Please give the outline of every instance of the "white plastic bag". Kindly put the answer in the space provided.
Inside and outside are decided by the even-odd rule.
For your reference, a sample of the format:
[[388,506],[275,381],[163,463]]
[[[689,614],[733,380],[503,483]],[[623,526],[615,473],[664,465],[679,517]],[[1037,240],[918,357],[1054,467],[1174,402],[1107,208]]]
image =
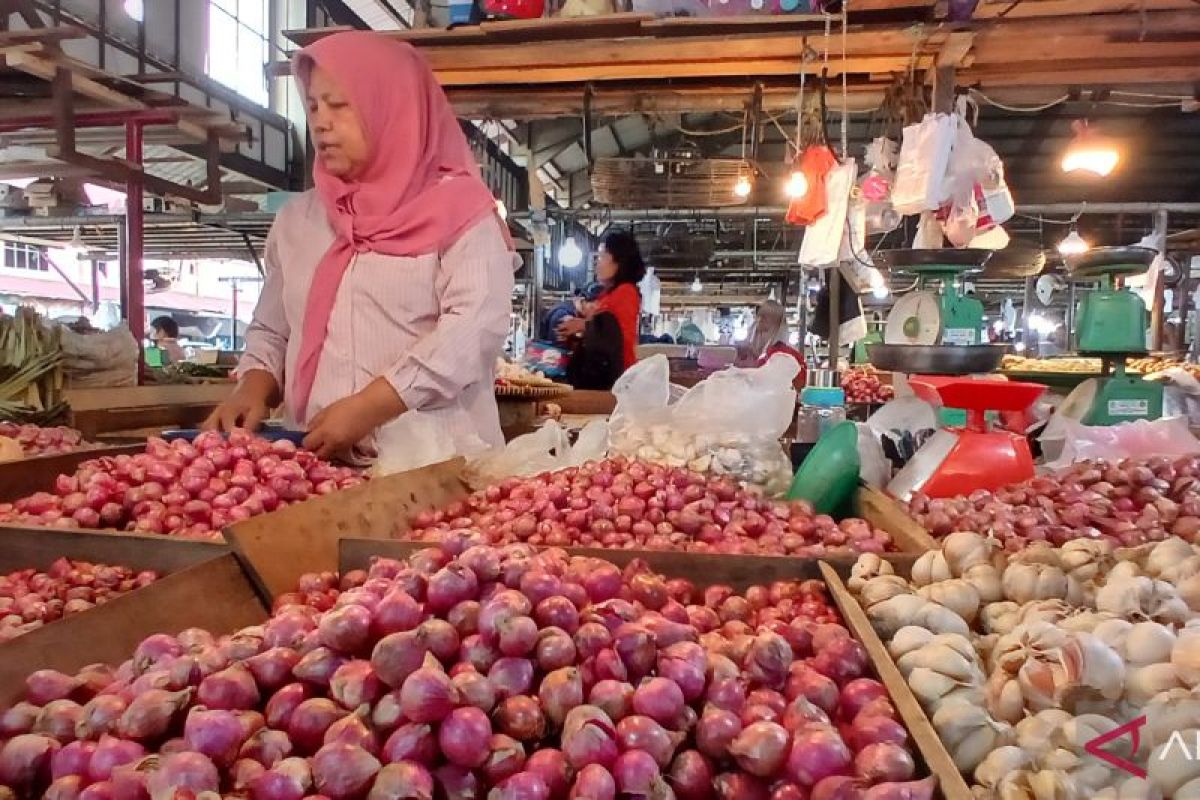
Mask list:
[[957,131],[957,116],[930,113],[919,123],[905,127],[892,194],[892,205],[901,215],[913,214],[937,209],[945,199],[944,182]]
[[776,354],[763,367],[722,369],[685,392],[676,403],[669,403],[665,357],[659,364],[639,363],[613,388],[618,400],[610,428],[609,447],[612,453],[699,471],[731,476],[740,481],[763,488],[769,494],[781,494],[790,485],[791,464],[779,441],[795,414],[795,392],[792,383],[800,367],[792,357]]
[[504,447],[485,452],[470,463],[467,474],[468,482],[474,487],[484,487],[514,476],[525,476],[563,469],[603,458],[607,451],[608,423],[594,420],[582,429],[573,447],[568,431],[555,421],[549,421],[536,431],[514,438]]
[[1200,442],[1190,433],[1187,420],[1181,417],[1164,418],[1152,421],[1140,420],[1105,426],[1086,426],[1075,420],[1059,415],[1054,415],[1040,438],[1044,452],[1058,454],[1055,460],[1044,465],[1047,470],[1060,469],[1078,461],[1095,459],[1113,461],[1129,458],[1144,458],[1152,456],[1178,457],[1200,453]]
[[921,214],[913,244],[913,249],[940,249],[943,245],[943,233],[941,225],[932,211],[926,211]]
[[410,409],[394,420],[380,427],[375,437],[376,458],[371,469],[373,475],[380,476],[411,470],[445,461],[460,456],[472,456],[485,451],[488,445],[475,434],[463,434],[458,437],[445,436],[445,426],[433,423],[428,413],[415,409]]
[[857,175],[857,166],[854,159],[848,159],[828,172],[825,186],[827,202],[825,214],[806,227],[799,254],[799,263],[806,266],[821,267],[832,265],[838,261],[847,220],[849,197]]

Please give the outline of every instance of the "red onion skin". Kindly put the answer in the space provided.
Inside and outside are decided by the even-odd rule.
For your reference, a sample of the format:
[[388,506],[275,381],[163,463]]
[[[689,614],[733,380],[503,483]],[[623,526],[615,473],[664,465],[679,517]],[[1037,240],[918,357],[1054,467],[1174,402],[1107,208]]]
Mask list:
[[137,696],[129,705],[117,724],[116,731],[122,738],[146,741],[159,739],[167,733],[178,711],[188,705],[194,692],[190,689],[172,693],[159,689],[151,689]]
[[466,704],[475,706],[486,713],[490,713],[495,706],[497,699],[495,690],[486,677],[471,668],[468,668],[453,677],[452,681],[462,700]]
[[666,779],[679,800],[712,800],[715,796],[713,785],[715,775],[711,762],[697,750],[686,750],[678,754],[671,764]]
[[495,786],[510,777],[523,771],[526,759],[525,749],[520,742],[504,734],[493,734],[490,738],[488,744],[488,755],[481,769],[488,784]]
[[236,663],[226,669],[208,676],[202,680],[197,690],[197,702],[211,709],[228,710],[247,710],[257,707],[260,697],[253,675],[244,664]]
[[622,751],[639,750],[646,752],[654,758],[660,768],[665,768],[670,764],[676,749],[683,739],[684,735],[669,731],[651,718],[640,715],[633,715],[624,718],[617,725],[616,730],[618,743]]
[[787,758],[785,769],[789,778],[801,786],[810,787],[828,776],[847,773],[852,763],[852,756],[849,750],[837,732],[831,728],[810,727],[797,733],[793,738],[791,750]]
[[326,745],[336,743],[349,744],[362,749],[374,756],[379,754],[379,743],[375,734],[365,722],[368,710],[365,705],[357,711],[341,718],[332,724],[326,731],[323,741]]
[[87,741],[74,741],[55,751],[51,757],[50,766],[51,778],[56,779],[70,775],[86,775],[89,764],[97,746],[95,742]]
[[501,783],[488,794],[488,800],[549,800],[550,796],[549,789],[541,777],[533,773],[524,772],[512,776]]
[[649,754],[639,750],[629,750],[620,754],[613,765],[612,772],[619,793],[623,795],[649,796],[655,784],[661,780],[659,766]]
[[545,748],[535,752],[529,756],[525,763],[525,771],[538,775],[548,788],[550,800],[566,800],[570,787],[570,770],[565,758],[561,751],[553,748]]
[[352,800],[364,794],[381,768],[380,762],[368,752],[356,746],[340,743],[324,745],[311,759],[312,776],[316,791],[333,800]]
[[573,667],[566,667],[546,675],[540,684],[538,695],[547,717],[555,727],[561,726],[569,710],[584,703],[584,689],[580,671]]
[[264,713],[267,725],[277,729],[287,729],[293,712],[308,696],[308,689],[302,683],[292,683],[276,691],[269,699],[264,709]]
[[610,719],[599,709],[594,706],[583,705],[571,710],[565,719],[562,740],[562,749],[569,763],[576,769],[581,769],[590,764],[598,764],[604,767],[611,767],[618,754],[615,729]]
[[374,612],[371,623],[371,632],[374,637],[381,638],[386,635],[415,629],[425,617],[425,607],[402,589],[397,587],[390,590],[381,600]]
[[330,696],[347,710],[353,710],[364,704],[373,705],[384,693],[384,687],[368,660],[352,660],[340,666],[334,673],[330,681]]
[[300,659],[300,655],[295,650],[284,647],[275,647],[266,650],[248,659],[245,664],[250,670],[260,690],[268,692],[274,691],[291,682],[292,678],[292,670]]
[[907,731],[899,722],[887,717],[864,717],[860,714],[845,730],[845,738],[848,745],[856,752],[860,752],[870,745],[880,743],[888,743],[901,746],[905,745],[907,741]]
[[29,733],[32,729],[40,712],[41,708],[28,702],[22,701],[0,713],[0,738],[8,738],[21,734]]
[[843,775],[825,777],[811,788],[810,800],[861,800],[863,795],[862,783],[855,778]]
[[54,670],[45,669],[32,672],[26,679],[26,700],[34,705],[43,706],[54,700],[77,699],[74,695],[82,686],[82,682],[76,678]]
[[486,714],[477,708],[469,706],[456,709],[447,716],[439,728],[438,737],[439,746],[442,753],[451,763],[468,768],[479,768],[488,757],[488,742],[492,733],[491,724]]
[[367,800],[432,800],[434,793],[434,778],[425,766],[410,761],[402,761],[385,765],[376,776],[370,791],[367,796]]
[[293,745],[285,732],[264,728],[251,735],[242,746],[238,754],[239,759],[248,759],[256,761],[261,764],[264,768],[269,769],[282,760],[290,756],[293,750]]
[[231,766],[229,773],[229,782],[234,791],[243,792],[248,791],[251,784],[259,777],[266,772],[266,768],[259,762],[251,759],[240,759]]
[[883,783],[866,789],[862,796],[862,800],[932,800],[937,780],[931,776],[921,780],[903,783]]
[[769,790],[766,784],[761,780],[745,773],[724,773],[717,776],[714,782],[717,797],[721,800],[769,800]]
[[145,754],[144,748],[138,743],[105,734],[100,739],[89,761],[86,775],[90,784],[109,780],[116,769],[124,765],[138,762]]
[[602,709],[612,721],[617,722],[633,713],[633,703],[634,687],[628,683],[610,680],[603,680],[597,682],[592,688],[588,698],[588,703]]
[[334,702],[324,698],[313,698],[304,701],[297,706],[290,718],[287,731],[299,754],[313,754],[323,745],[325,733],[332,724],[346,715],[346,711],[337,706]]
[[185,751],[164,756],[159,759],[156,767],[150,770],[146,778],[146,788],[151,797],[177,797],[181,790],[189,790],[196,794],[203,792],[215,792],[219,789],[220,777],[216,766],[206,757],[198,753]]
[[423,665],[427,648],[415,630],[391,634],[380,639],[373,649],[370,661],[378,677],[387,685],[395,689],[400,689],[407,677]]
[[401,761],[411,761],[428,766],[433,764],[437,755],[437,741],[431,725],[416,723],[403,723],[385,741],[381,756],[385,763],[395,763]]
[[858,678],[845,683],[840,690],[838,705],[838,713],[840,718],[844,720],[853,720],[867,704],[877,699],[888,697],[886,688],[878,681],[868,678]]
[[42,795],[42,800],[76,800],[80,797],[83,790],[83,778],[75,774],[69,774],[55,779]]
[[293,676],[310,685],[321,688],[327,687],[333,675],[347,660],[344,656],[329,648],[321,646],[305,653],[293,669]]
[[752,724],[743,729],[730,745],[729,750],[741,768],[750,774],[766,778],[777,774],[788,758],[791,738],[787,730],[774,722],[759,721]]
[[705,709],[697,724],[696,731],[697,748],[705,755],[711,758],[718,759],[726,757],[729,747],[742,730],[742,725],[739,716],[727,710],[710,706]]
[[460,700],[452,681],[441,668],[431,666],[422,668],[412,673],[405,681],[401,689],[401,705],[406,717],[415,722],[436,722],[445,718]]
[[834,681],[810,668],[805,664],[799,664],[799,668],[794,667],[792,672],[787,681],[785,695],[789,701],[802,696],[831,716],[836,712],[838,700],[838,688]]
[[884,742],[871,744],[859,751],[855,756],[854,762],[855,774],[865,782],[869,784],[892,782],[904,782],[912,779],[915,773],[915,763],[911,755],[902,745]]
[[633,698],[633,707],[635,712],[653,719],[663,725],[674,725],[678,720],[685,705],[684,696],[679,686],[665,678],[655,677],[643,681],[635,690]]
[[538,741],[546,734],[546,721],[544,713],[538,701],[523,694],[506,699],[500,703],[494,716],[500,732],[507,734],[520,741]]
[[615,781],[611,773],[601,765],[591,764],[580,770],[570,791],[569,800],[615,800],[617,791]]
[[246,738],[242,724],[232,712],[221,710],[208,710],[198,706],[192,709],[187,716],[184,727],[184,738],[189,748],[209,758],[213,763],[222,768],[230,766],[236,758],[239,751]]
[[818,650],[811,662],[813,668],[841,685],[862,677],[867,672],[868,658],[865,648],[858,642],[847,637],[838,639]]
[[299,758],[289,758],[280,762],[253,781],[251,787],[252,800],[302,800],[312,787],[312,773],[308,760]]
[[496,689],[497,697],[503,700],[518,695],[530,694],[534,677],[534,671],[532,663],[526,659],[509,657],[504,657],[497,660],[489,670],[487,677]]

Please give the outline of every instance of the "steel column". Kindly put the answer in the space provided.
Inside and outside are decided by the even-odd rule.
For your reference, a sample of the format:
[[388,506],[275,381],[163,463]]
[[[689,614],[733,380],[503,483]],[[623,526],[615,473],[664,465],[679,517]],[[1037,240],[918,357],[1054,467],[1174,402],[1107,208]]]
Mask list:
[[[122,265],[126,284],[127,303],[126,316],[131,332],[138,345],[138,383],[142,384],[144,375],[144,357],[145,319],[143,265],[144,241],[144,220],[143,183],[140,171],[130,171],[126,184],[126,212],[125,219],[126,241],[125,259]],[[128,122],[125,127],[126,138],[125,155],[127,160],[141,166],[143,158],[143,128],[141,122]]]

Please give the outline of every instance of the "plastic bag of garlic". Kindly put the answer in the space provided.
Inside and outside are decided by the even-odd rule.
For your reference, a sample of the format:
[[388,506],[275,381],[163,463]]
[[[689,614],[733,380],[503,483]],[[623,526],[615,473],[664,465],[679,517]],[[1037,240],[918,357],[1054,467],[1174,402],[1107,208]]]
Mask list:
[[613,389],[618,401],[610,423],[609,452],[698,471],[727,475],[763,489],[768,495],[782,494],[790,485],[792,470],[790,461],[780,442],[795,413],[796,394],[792,383],[800,367],[793,358],[776,354],[762,368],[727,368],[711,375],[683,394],[676,403],[670,403],[669,368],[666,356],[658,355],[640,362],[624,374]]

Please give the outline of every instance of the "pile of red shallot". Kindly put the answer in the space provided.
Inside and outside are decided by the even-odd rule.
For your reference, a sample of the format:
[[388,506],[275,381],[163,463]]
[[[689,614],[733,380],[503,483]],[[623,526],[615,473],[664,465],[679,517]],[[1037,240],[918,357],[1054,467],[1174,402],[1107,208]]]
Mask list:
[[682,469],[617,457],[532,477],[506,479],[442,510],[419,514],[401,538],[437,542],[452,530],[475,529],[483,531],[492,544],[527,543],[537,546],[586,547],[822,557],[894,550],[889,534],[853,517],[838,523],[826,515],[817,515],[806,501],[773,501],[724,477],[713,477]]
[[1133,546],[1177,536],[1194,543],[1200,538],[1200,455],[1174,459],[1163,457],[1118,462],[1083,461],[1053,475],[1042,476],[992,492],[980,490],[968,496],[936,500],[918,494],[911,499],[910,511],[936,537],[962,530],[994,534],[1011,553],[1023,549],[1029,542],[1048,541],[1057,546],[1077,538],[1105,538],[1116,547]]
[[7,437],[17,442],[26,457],[59,454],[82,449],[89,449],[96,446],[83,440],[83,435],[77,430],[65,426],[43,427],[32,424],[22,424],[6,421],[0,421],[0,437]]
[[[381,800],[613,800],[617,797],[756,800],[931,800],[935,780],[917,778],[914,757],[883,686],[868,675],[867,653],[838,622],[820,581],[780,582],[736,593],[726,585],[699,590],[686,580],[663,578],[636,561],[623,571],[604,561],[521,545],[490,547],[479,533],[461,531],[403,561],[377,559],[366,572],[308,577],[265,623],[220,638],[198,629],[148,637],[118,669],[90,666],[73,676],[46,670],[28,676],[26,699],[0,714],[0,781],[19,797],[94,800],[196,796],[208,791],[260,800],[299,800],[306,797]],[[308,595],[334,604],[325,611],[291,601]]]
[[233,431],[227,438],[216,432],[201,433],[194,441],[150,439],[143,454],[98,457],[82,463],[72,475],[59,475],[52,492],[39,492],[12,503],[0,503],[0,522],[66,528],[111,528],[197,539],[217,539],[222,527],[289,504],[356,485],[364,480],[349,468],[335,466],[286,440],[266,441],[244,431]]
[[135,571],[125,566],[115,566],[58,558],[44,572],[29,568],[0,576],[0,642],[4,642],[59,618],[91,608],[129,591],[149,585],[159,577],[154,571]]
[[895,395],[894,389],[891,385],[882,383],[878,372],[873,366],[865,365],[858,367],[854,367],[842,373],[841,382],[848,403],[881,404],[894,399]]

